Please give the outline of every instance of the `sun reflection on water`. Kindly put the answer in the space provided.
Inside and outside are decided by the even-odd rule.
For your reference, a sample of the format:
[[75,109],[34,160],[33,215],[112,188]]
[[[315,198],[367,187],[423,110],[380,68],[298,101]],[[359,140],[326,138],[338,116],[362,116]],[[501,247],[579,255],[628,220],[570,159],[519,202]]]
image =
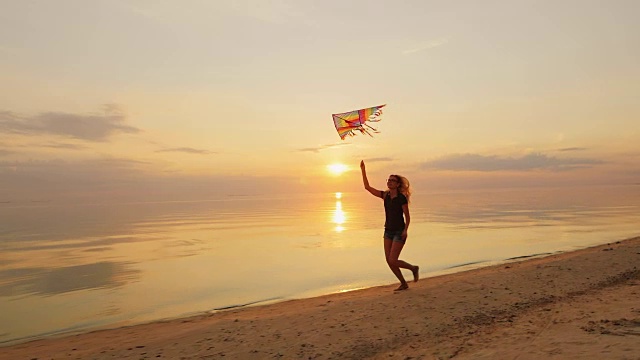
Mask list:
[[336,192],[335,196],[337,200],[336,203],[332,221],[337,226],[333,229],[337,232],[341,232],[345,230],[343,225],[346,221],[346,214],[343,210],[341,201],[342,193]]

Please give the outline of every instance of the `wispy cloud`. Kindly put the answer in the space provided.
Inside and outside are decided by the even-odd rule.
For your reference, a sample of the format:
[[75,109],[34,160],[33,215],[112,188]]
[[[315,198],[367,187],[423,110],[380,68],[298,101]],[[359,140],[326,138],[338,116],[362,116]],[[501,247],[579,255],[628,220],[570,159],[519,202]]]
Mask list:
[[10,154],[12,154],[15,153],[9,150],[4,149],[0,149],[0,156],[8,155]]
[[410,55],[423,51],[441,46],[446,44],[450,41],[448,37],[446,38],[441,38],[425,42],[420,44],[413,48],[405,50],[402,53],[405,55]]
[[298,151],[305,152],[319,152],[323,150],[331,149],[339,147],[351,145],[352,144],[344,143],[338,143],[336,144],[330,144],[322,145],[315,147],[313,147],[298,149]]
[[587,148],[581,147],[570,147],[566,148],[562,148],[556,150],[558,151],[565,152],[579,151],[583,151],[588,149]]
[[58,112],[47,112],[32,116],[22,116],[9,111],[0,111],[0,133],[13,134],[18,134],[26,136],[47,135],[52,135],[96,142],[105,142],[112,136],[119,133],[137,133],[141,130],[125,124],[126,118],[122,111],[115,105],[109,104],[103,107],[103,114],[77,114]]
[[0,173],[4,170],[18,171],[35,169],[39,170],[38,174],[45,174],[49,172],[54,173],[58,171],[64,174],[68,174],[97,173],[102,176],[107,173],[117,174],[129,169],[137,169],[144,165],[151,165],[150,162],[129,159],[117,158],[101,158],[78,162],[67,161],[59,159],[43,160],[15,161],[0,161]]
[[458,171],[479,171],[483,172],[502,171],[527,171],[541,169],[546,169],[556,171],[588,167],[604,163],[600,160],[581,158],[560,158],[548,156],[540,153],[533,153],[519,157],[510,157],[488,156],[476,154],[454,154],[430,161],[422,163],[421,167],[427,169],[434,169]]
[[39,146],[49,148],[61,149],[74,150],[83,150],[87,148],[86,146],[81,145],[77,144],[65,143],[50,143],[46,144],[39,145]]
[[389,157],[379,157],[377,158],[366,158],[365,161],[367,163],[383,162],[387,162],[394,161],[394,159]]
[[198,149],[187,147],[179,147],[177,148],[171,148],[158,150],[155,152],[176,152],[180,153],[197,154],[207,155],[208,154],[216,154],[216,152],[213,152],[208,150]]

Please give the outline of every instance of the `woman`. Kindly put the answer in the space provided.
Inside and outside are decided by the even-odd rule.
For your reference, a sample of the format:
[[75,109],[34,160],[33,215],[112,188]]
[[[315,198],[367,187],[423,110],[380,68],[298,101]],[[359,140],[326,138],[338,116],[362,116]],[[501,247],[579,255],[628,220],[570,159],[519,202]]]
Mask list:
[[407,232],[410,222],[410,216],[408,204],[411,192],[409,181],[404,177],[397,175],[390,175],[387,181],[387,191],[378,190],[370,186],[367,177],[364,161],[361,161],[360,165],[365,189],[375,196],[384,199],[385,213],[386,217],[384,235],[384,246],[386,261],[392,271],[399,280],[401,284],[395,291],[399,291],[408,289],[408,285],[402,274],[400,268],[411,270],[413,274],[414,282],[419,281],[419,267],[410,264],[402,260],[399,260],[399,256],[405,244],[407,236]]

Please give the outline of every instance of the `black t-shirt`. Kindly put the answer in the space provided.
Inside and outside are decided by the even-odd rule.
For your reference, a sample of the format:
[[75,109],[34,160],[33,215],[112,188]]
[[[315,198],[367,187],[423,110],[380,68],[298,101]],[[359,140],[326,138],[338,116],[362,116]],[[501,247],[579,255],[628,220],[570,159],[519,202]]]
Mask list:
[[407,198],[402,193],[398,193],[396,197],[392,198],[391,197],[389,192],[382,192],[382,196],[384,196],[384,200],[385,214],[386,217],[385,222],[385,230],[394,231],[399,231],[404,230],[405,226],[404,217],[402,206],[408,203]]

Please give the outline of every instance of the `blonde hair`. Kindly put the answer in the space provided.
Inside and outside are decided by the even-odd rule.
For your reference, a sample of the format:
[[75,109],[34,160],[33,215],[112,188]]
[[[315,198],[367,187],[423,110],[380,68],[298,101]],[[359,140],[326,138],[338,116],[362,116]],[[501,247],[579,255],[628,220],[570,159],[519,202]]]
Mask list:
[[408,202],[410,202],[410,199],[412,191],[411,186],[409,180],[405,177],[400,175],[394,174],[390,175],[395,177],[399,180],[398,184],[398,192],[402,194],[406,197]]

